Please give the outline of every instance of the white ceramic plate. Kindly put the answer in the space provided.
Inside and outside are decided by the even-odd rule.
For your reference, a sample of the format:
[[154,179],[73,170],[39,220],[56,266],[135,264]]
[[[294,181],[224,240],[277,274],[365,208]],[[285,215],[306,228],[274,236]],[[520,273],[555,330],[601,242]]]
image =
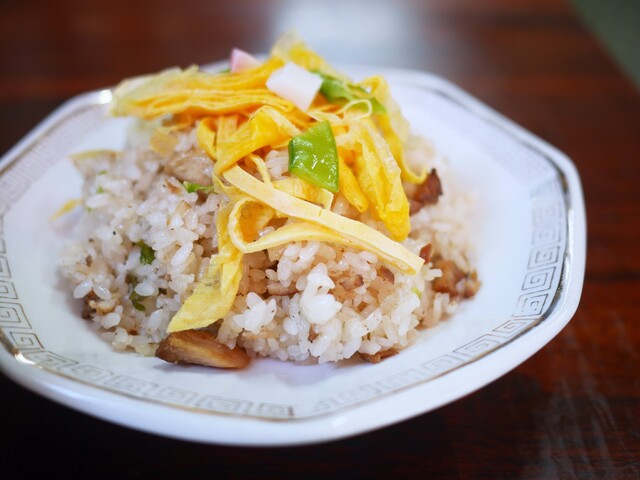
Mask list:
[[520,364],[553,338],[573,316],[579,302],[585,266],[585,215],[580,183],[575,168],[565,155],[517,126],[446,81],[424,73],[345,66],[355,79],[371,73],[384,73],[414,130],[433,140],[437,150],[448,157],[457,181],[474,189],[478,196],[475,237],[482,288],[474,300],[466,302],[453,318],[421,333],[418,343],[377,365],[352,362],[336,365],[303,366],[266,359],[255,360],[249,368],[240,372],[171,365],[157,359],[112,351],[79,316],[79,309],[57,275],[56,260],[65,228],[51,225],[48,218],[68,199],[79,196],[80,179],[65,156],[90,148],[119,148],[123,144],[127,120],[108,117],[109,90],[81,95],[59,108],[4,157],[0,164],[0,340],[0,368],[18,383],[64,405],[125,426],[172,437],[204,442],[238,445],[289,445],[326,441],[365,432],[427,412],[482,387]]

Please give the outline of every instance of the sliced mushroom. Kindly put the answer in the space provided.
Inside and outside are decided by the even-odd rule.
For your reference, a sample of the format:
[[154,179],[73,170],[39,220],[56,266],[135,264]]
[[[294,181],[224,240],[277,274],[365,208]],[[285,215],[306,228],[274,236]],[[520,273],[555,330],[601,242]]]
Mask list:
[[237,369],[246,367],[250,363],[250,358],[242,348],[238,347],[231,349],[217,341],[214,335],[210,331],[186,330],[169,334],[159,345],[156,351],[156,356],[170,363],[178,363],[195,364],[220,368],[232,368]]

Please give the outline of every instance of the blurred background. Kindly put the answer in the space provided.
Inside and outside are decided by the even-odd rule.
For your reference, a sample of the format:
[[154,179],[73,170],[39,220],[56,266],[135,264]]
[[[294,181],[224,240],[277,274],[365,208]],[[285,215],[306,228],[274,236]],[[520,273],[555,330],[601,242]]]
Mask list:
[[636,86],[640,91],[640,0],[612,0],[608,1],[590,0],[571,0],[578,13],[589,28],[599,39],[613,57],[618,65],[631,77]]
[[[266,52],[282,33],[295,27],[310,46],[331,60],[428,70],[459,84],[499,110],[511,110],[522,99],[506,96],[526,82],[529,87],[552,95],[565,81],[575,82],[575,89],[587,94],[592,90],[588,82],[604,82],[605,78],[585,78],[585,72],[596,68],[602,57],[596,57],[578,41],[585,27],[595,32],[608,57],[631,77],[640,75],[640,2],[636,0],[587,0],[522,2],[507,0],[493,0],[489,9],[484,1],[442,0],[323,0],[246,0],[224,1],[200,0],[152,0],[131,1],[59,0],[47,2],[30,0],[1,0],[0,5],[0,99],[20,106],[9,120],[4,113],[1,122],[26,122],[20,124],[23,134],[33,125],[30,107],[43,114],[68,97],[84,91],[113,85],[123,78],[176,65],[202,64],[226,58],[234,45],[252,52]],[[5,151],[18,139],[0,136],[0,150]],[[568,54],[561,57],[553,53],[561,46]]]

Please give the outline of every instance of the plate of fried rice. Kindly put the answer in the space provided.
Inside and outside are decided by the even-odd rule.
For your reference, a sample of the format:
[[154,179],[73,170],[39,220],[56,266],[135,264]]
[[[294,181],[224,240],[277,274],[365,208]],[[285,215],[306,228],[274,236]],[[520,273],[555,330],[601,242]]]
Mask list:
[[277,42],[269,55],[257,57],[235,48],[229,61],[205,67],[176,68],[125,80],[113,89],[87,93],[65,103],[4,156],[0,164],[0,368],[18,383],[64,405],[124,426],[175,438],[229,445],[294,445],[332,440],[373,430],[429,411],[476,390],[516,367],[548,342],[568,323],[578,306],[585,268],[585,213],[578,173],[566,156],[443,79],[424,72],[331,64],[290,34]]

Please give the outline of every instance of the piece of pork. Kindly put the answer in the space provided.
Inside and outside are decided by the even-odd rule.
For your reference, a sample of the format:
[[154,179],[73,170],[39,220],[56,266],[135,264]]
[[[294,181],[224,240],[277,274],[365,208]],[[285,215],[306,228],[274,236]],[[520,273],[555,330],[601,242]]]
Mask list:
[[219,368],[229,368],[238,369],[246,367],[250,363],[250,358],[244,350],[237,346],[232,349],[218,342],[214,335],[210,331],[192,330],[171,333],[160,343],[156,351],[156,356],[170,363],[195,364]]
[[212,185],[212,179],[213,163],[205,152],[198,150],[192,150],[185,152],[174,153],[165,166],[164,169],[167,174],[175,177],[181,182],[185,181],[204,186],[208,186]]
[[379,363],[383,360],[398,353],[397,349],[390,348],[392,349],[381,350],[375,354],[371,354],[359,353],[359,356],[364,360],[370,363]]
[[419,257],[423,259],[425,263],[425,264],[430,262],[431,261],[432,249],[432,244],[429,243],[422,247],[419,253]]
[[411,197],[410,202],[410,213],[413,214],[426,205],[432,205],[437,203],[440,196],[443,194],[442,185],[435,168],[429,172],[429,174],[423,183],[419,185]]
[[436,292],[447,293],[453,297],[461,296],[464,298],[470,298],[474,296],[479,289],[480,283],[477,277],[476,270],[468,273],[461,269],[451,260],[440,258],[433,260],[433,267],[442,270],[442,276],[433,280],[433,288]]
[[345,290],[350,291],[360,287],[364,284],[364,280],[361,274],[357,274],[350,277],[344,278],[338,281],[338,284],[342,286]]

